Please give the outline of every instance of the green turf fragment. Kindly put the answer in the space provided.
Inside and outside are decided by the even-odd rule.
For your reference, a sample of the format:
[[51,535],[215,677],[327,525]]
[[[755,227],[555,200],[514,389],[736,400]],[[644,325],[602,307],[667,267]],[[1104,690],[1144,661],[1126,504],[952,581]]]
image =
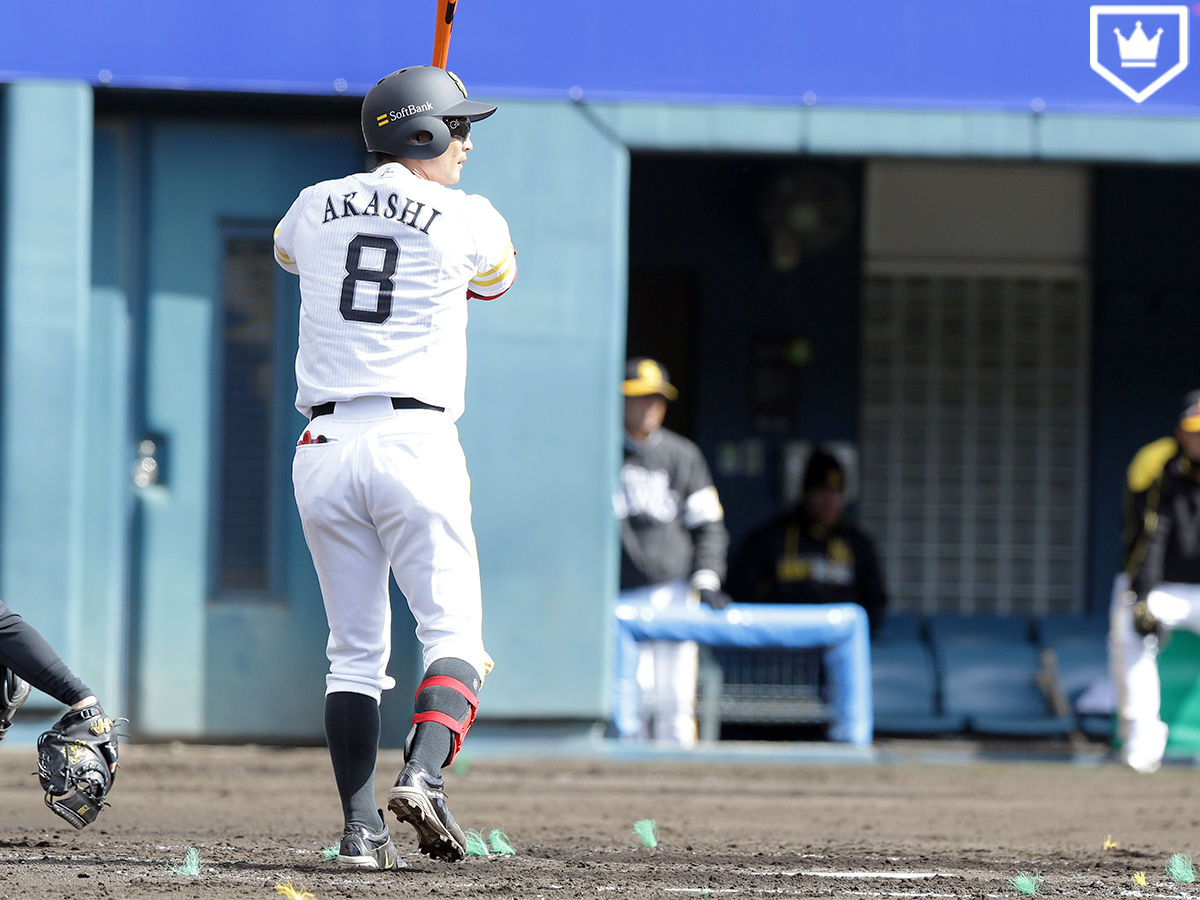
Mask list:
[[471,763],[471,757],[465,753],[460,753],[450,767],[450,772],[456,776],[464,776],[468,773]]
[[1171,858],[1167,866],[1167,873],[1176,883],[1192,883],[1196,880],[1192,856],[1176,852]]
[[1034,895],[1040,888],[1043,880],[1042,876],[1032,873],[1020,873],[1016,876],[1008,879],[1009,883],[1023,895]]
[[516,851],[502,831],[497,828],[493,828],[490,832],[489,837],[489,841],[492,851],[501,855],[516,855]]
[[466,855],[486,857],[490,854],[482,835],[479,831],[471,829],[466,831],[465,834],[467,839],[466,848]]
[[334,844],[325,848],[322,852],[323,859],[327,861],[332,861],[336,859],[340,853],[340,844]]
[[199,864],[199,856],[198,851],[194,848],[188,848],[182,866],[171,869],[172,874],[182,877],[196,876],[200,873]]
[[655,820],[649,819],[643,819],[634,823],[633,828],[633,832],[644,845],[650,848],[654,848],[658,845],[657,832],[657,828]]

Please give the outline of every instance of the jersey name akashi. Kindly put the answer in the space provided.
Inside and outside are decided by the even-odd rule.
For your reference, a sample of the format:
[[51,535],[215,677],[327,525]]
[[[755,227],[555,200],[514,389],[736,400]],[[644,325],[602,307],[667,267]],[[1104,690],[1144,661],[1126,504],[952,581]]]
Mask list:
[[314,405],[372,395],[414,398],[445,409],[454,420],[463,412],[465,390],[467,302],[470,297],[492,299],[504,293],[514,282],[517,269],[507,223],[486,199],[418,178],[401,165],[393,162],[370,172],[319,183],[303,190],[275,231],[275,255],[282,267],[302,276],[296,406],[306,416]]

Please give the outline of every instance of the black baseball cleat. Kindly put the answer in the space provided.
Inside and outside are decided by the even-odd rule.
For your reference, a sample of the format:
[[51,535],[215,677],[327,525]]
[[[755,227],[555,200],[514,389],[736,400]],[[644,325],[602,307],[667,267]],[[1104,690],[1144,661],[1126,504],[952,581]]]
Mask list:
[[340,844],[336,863],[341,866],[374,869],[397,869],[406,867],[406,863],[401,859],[391,838],[386,823],[380,832],[372,833],[364,825],[354,823],[347,825]]
[[32,687],[8,668],[0,667],[0,741],[12,725],[14,714],[28,698]]
[[466,856],[466,838],[447,808],[443,778],[430,773],[418,762],[410,761],[405,764],[388,796],[388,806],[401,822],[408,822],[417,832],[420,852],[438,860],[459,861]]

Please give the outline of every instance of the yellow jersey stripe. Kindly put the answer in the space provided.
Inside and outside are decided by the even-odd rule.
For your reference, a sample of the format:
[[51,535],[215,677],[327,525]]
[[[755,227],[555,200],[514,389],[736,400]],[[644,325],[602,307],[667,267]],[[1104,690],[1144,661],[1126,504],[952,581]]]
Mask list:
[[503,259],[490,269],[477,273],[477,278],[488,276],[507,264],[513,254],[513,248],[511,242],[507,248]]
[[508,276],[510,270],[507,268],[502,272],[493,278],[485,280],[478,277],[474,279],[469,283],[483,287],[493,285],[504,281]]

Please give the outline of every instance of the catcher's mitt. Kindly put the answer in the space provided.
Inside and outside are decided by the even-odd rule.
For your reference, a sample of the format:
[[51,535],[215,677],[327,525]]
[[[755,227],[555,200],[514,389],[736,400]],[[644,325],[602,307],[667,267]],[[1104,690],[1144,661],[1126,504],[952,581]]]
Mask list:
[[39,767],[38,776],[45,793],[45,801],[48,808],[77,828],[82,828],[94,821],[104,804],[116,774],[113,770],[118,757],[118,738],[113,720],[106,716],[98,703],[76,710],[70,710],[47,731],[40,736],[38,742]]

